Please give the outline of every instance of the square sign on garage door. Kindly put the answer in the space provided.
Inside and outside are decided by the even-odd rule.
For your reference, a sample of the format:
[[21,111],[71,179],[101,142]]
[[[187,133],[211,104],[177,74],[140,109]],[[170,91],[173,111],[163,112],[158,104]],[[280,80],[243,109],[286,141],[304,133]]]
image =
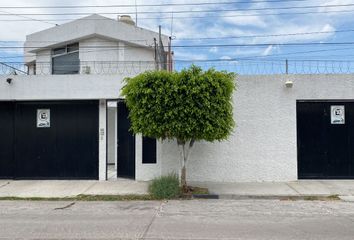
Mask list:
[[49,128],[50,126],[50,109],[37,109],[37,128]]
[[345,124],[345,109],[344,105],[332,105],[331,108],[331,124]]

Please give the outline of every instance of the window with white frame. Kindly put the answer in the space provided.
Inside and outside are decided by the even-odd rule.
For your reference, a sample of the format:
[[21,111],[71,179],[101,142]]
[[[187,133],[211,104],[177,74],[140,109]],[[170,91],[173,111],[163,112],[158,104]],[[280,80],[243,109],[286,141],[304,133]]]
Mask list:
[[79,49],[79,43],[75,43],[64,46],[56,48],[52,50],[52,74],[78,74],[80,71]]

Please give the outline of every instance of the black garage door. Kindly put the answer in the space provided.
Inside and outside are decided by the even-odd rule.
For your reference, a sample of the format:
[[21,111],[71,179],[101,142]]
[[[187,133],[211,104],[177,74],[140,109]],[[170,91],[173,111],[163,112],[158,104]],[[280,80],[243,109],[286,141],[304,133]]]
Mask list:
[[354,102],[340,101],[298,101],[297,105],[298,163],[298,175],[300,179],[354,179]]
[[2,137],[0,143],[0,178],[29,179],[98,179],[98,101],[50,101],[48,102],[20,102],[12,103],[4,102],[0,103],[0,133]]
[[14,174],[13,169],[14,171],[14,112],[14,104],[5,102],[0,102],[0,178],[12,178]]

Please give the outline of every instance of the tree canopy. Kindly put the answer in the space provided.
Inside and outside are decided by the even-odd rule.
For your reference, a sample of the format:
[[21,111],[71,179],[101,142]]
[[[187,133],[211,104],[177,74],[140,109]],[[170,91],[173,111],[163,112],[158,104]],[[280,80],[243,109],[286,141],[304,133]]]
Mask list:
[[122,93],[126,100],[127,105],[130,111],[129,117],[131,121],[131,127],[134,133],[138,133],[144,136],[160,139],[176,139],[181,142],[204,140],[208,141],[223,140],[227,138],[232,131],[235,124],[233,117],[232,94],[235,88],[235,74],[211,69],[204,71],[199,67],[192,65],[189,69],[185,69],[180,72],[154,71],[148,71],[132,78],[126,78]]

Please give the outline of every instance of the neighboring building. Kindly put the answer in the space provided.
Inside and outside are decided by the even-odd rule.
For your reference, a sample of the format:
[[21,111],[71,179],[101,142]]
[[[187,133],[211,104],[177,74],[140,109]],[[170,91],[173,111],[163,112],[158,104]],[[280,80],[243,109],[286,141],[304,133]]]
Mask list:
[[[139,179],[139,172],[135,173],[135,168],[143,170],[152,168],[135,162],[143,157],[135,153],[134,137],[128,132],[130,122],[125,122],[128,114],[123,101],[119,101],[122,81],[125,77],[134,76],[144,71],[170,67],[165,60],[170,56],[161,49],[163,44],[167,50],[169,37],[136,26],[129,16],[121,16],[117,21],[97,15],[91,16],[35,33],[27,36],[25,44],[25,60],[27,75],[19,75],[24,71],[15,71],[18,75],[3,75],[0,87],[0,178],[31,179],[108,179],[107,163],[117,165],[117,158],[121,159],[119,163],[119,175]],[[148,144],[156,145],[155,140],[147,140]],[[117,117],[123,120],[117,126]],[[121,106],[117,116],[117,105]],[[139,142],[135,145],[139,149]],[[152,151],[149,156],[157,151]]]
[[[133,76],[146,70],[167,67],[160,64],[167,55],[161,52],[161,43],[167,47],[169,39],[164,35],[156,49],[154,39],[159,39],[159,34],[133,26],[130,19],[121,22],[94,15],[89,17],[29,35],[26,41],[26,59],[29,75],[7,75],[0,78],[0,178],[85,179],[96,179],[105,180],[116,176],[144,180],[178,171],[179,167],[179,154],[176,142],[160,142],[139,136],[133,136],[129,131],[128,112],[120,93],[124,77]],[[345,179],[354,178],[354,75],[317,75],[269,75],[237,76],[238,89],[234,97],[234,115],[237,126],[234,133],[227,141],[214,143],[202,142],[196,143],[187,166],[188,181],[236,182],[241,181],[290,181],[307,178],[338,178]]]

